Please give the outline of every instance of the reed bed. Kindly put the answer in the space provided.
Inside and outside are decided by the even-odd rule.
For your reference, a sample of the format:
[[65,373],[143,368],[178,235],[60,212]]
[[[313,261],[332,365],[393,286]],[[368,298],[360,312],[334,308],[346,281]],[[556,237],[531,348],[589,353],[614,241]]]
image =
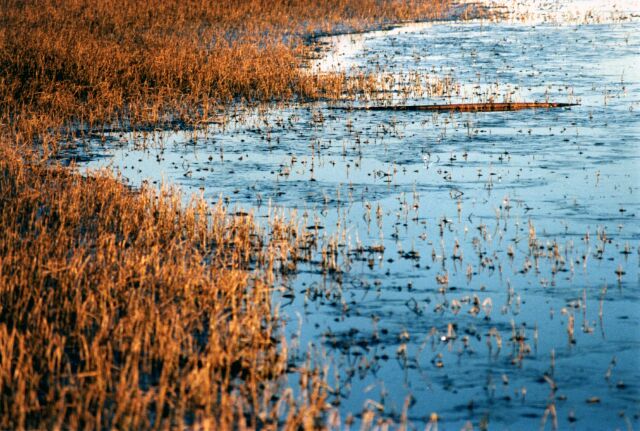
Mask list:
[[319,98],[340,91],[343,76],[312,76],[299,68],[310,48],[305,42],[310,35],[346,29],[363,29],[384,23],[413,19],[433,19],[445,16],[451,9],[450,0],[377,0],[285,1],[243,0],[235,2],[167,1],[142,2],[127,0],[116,5],[102,0],[37,0],[29,1],[5,0],[0,11],[0,105],[3,120],[19,141],[30,141],[44,130],[59,130],[64,124],[74,130],[122,121],[128,126],[144,123],[157,124],[168,120],[206,121],[214,110],[234,100],[262,101]]
[[293,426],[306,417],[314,419],[324,406],[318,379],[306,380],[318,396],[298,403],[283,387],[281,378],[287,369],[287,345],[280,342],[278,316],[270,304],[274,272],[287,261],[294,246],[294,230],[276,219],[269,240],[249,216],[230,217],[221,205],[211,207],[197,199],[185,207],[177,191],[131,191],[106,173],[85,178],[61,169],[23,163],[15,152],[2,148],[0,166],[0,225],[0,374],[1,402],[0,429],[68,428],[135,428],[199,426],[214,429],[269,427],[285,424]]
[[[61,168],[53,157],[62,139],[109,126],[130,128],[178,121],[193,124],[204,122],[231,102],[325,98],[341,84],[343,76],[313,76],[299,68],[310,48],[304,41],[309,35],[345,29],[361,29],[387,22],[442,17],[450,8],[448,0],[318,0],[206,2],[196,1],[109,2],[101,0],[3,0],[0,11],[0,429],[71,428],[167,428],[191,426],[205,429],[256,428],[310,429],[322,426],[328,408],[323,373],[309,366],[291,369],[277,311],[272,306],[273,285],[278,273],[292,267],[308,234],[276,218],[262,231],[250,215],[229,215],[223,205],[210,206],[198,198],[185,206],[177,190],[130,189],[108,172],[82,176],[72,168]],[[286,381],[286,373],[295,373],[300,384],[295,394]]]

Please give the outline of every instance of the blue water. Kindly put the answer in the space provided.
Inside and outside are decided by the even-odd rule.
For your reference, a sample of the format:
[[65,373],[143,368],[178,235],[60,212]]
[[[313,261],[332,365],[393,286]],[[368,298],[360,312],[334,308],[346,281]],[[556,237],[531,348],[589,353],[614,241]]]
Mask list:
[[[93,142],[76,150],[91,156],[84,164],[90,168],[109,166],[134,185],[145,181],[174,183],[213,202],[221,198],[234,207],[253,211],[261,220],[278,208],[304,226],[318,226],[318,248],[311,263],[298,263],[297,272],[277,281],[292,293],[275,298],[286,321],[292,360],[302,360],[310,350],[329,366],[330,400],[343,417],[352,412],[357,423],[366,407],[397,423],[408,398],[410,424],[422,430],[434,412],[439,416],[439,429],[461,429],[468,421],[477,429],[540,429],[546,408],[556,407],[559,429],[625,429],[640,426],[640,223],[640,67],[640,27],[636,22],[571,26],[471,22],[434,24],[397,31],[358,35],[360,48],[342,58],[352,71],[377,71],[402,80],[414,72],[422,76],[449,77],[460,91],[443,98],[418,92],[405,97],[407,103],[480,100],[577,101],[581,105],[566,109],[509,112],[436,114],[421,112],[337,111],[324,104],[249,109],[224,124],[211,124],[206,133],[185,131],[147,134],[115,133],[105,142]],[[322,271],[321,250],[335,243],[337,271]],[[397,93],[390,93],[384,103],[401,101]],[[575,323],[572,337],[567,330],[571,318]]]

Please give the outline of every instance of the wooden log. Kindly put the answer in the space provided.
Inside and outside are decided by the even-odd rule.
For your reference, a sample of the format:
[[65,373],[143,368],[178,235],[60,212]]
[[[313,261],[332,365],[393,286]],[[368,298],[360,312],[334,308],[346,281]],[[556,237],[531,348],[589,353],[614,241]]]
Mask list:
[[539,102],[490,103],[469,103],[447,104],[417,105],[392,105],[386,106],[382,105],[374,106],[331,107],[329,109],[342,110],[388,111],[431,111],[435,112],[442,111],[471,112],[515,111],[526,109],[546,109],[570,107],[579,105],[576,103]]

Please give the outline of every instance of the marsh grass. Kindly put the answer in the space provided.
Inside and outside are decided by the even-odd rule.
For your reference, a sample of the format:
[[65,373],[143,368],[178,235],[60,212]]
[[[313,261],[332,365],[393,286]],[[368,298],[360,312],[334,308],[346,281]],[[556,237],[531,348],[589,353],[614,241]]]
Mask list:
[[344,79],[340,74],[314,76],[299,68],[311,49],[305,42],[310,35],[345,29],[364,29],[383,23],[414,19],[442,18],[450,9],[450,0],[375,0],[287,1],[241,0],[236,2],[164,1],[142,2],[127,0],[117,5],[99,0],[41,0],[27,1],[5,0],[0,11],[0,97],[3,122],[21,142],[30,142],[44,130],[57,131],[64,125],[75,125],[72,130],[118,122],[134,125],[145,123],[156,124],[173,118],[189,122],[206,121],[213,110],[234,100],[264,101],[330,97],[341,91]]
[[210,207],[198,199],[185,207],[176,191],[131,191],[106,174],[88,178],[59,169],[29,164],[14,159],[20,156],[3,149],[0,164],[0,222],[3,230],[0,240],[0,385],[2,389],[0,428],[110,427],[143,428],[194,424],[221,429],[245,422],[251,427],[277,424],[293,399],[282,396],[277,378],[286,371],[286,348],[278,342],[278,318],[271,305],[271,285],[275,272],[294,246],[294,231],[275,220],[270,245],[250,217],[231,217],[221,205]]
[[[167,1],[36,0],[31,1],[3,0],[0,6],[0,429],[48,428],[181,428],[189,425],[206,429],[259,428],[311,429],[320,426],[327,410],[327,394],[322,371],[305,365],[291,369],[277,311],[271,306],[274,280],[307,253],[309,232],[299,231],[294,223],[273,217],[262,230],[250,215],[230,215],[223,205],[210,206],[196,197],[187,206],[176,189],[130,189],[107,171],[81,175],[73,168],[61,168],[54,159],[61,140],[118,124],[130,128],[179,121],[190,124],[206,122],[212,113],[235,101],[261,101],[320,98],[341,91],[344,76],[313,76],[299,67],[309,46],[303,43],[307,35],[347,28],[360,29],[390,21],[437,18],[448,10],[449,1],[341,0],[282,1],[244,0],[233,2]],[[286,373],[295,373],[300,386],[295,393],[286,381]]]

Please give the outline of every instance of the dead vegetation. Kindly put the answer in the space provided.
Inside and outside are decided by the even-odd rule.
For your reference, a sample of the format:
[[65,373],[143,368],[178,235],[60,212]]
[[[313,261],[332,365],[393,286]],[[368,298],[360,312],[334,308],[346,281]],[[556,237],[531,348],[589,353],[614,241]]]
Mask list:
[[388,111],[416,111],[439,112],[447,112],[451,111],[458,112],[484,112],[507,111],[513,111],[531,109],[542,109],[565,108],[578,105],[574,103],[524,102],[502,103],[489,102],[487,103],[465,103],[443,104],[421,105],[383,105],[350,107],[332,107],[332,109],[349,110]]
[[284,225],[275,226],[270,245],[249,217],[229,217],[222,206],[210,207],[197,199],[185,208],[176,192],[131,191],[109,176],[84,177],[61,170],[23,163],[17,154],[3,148],[0,164],[0,222],[3,231],[0,240],[0,385],[2,389],[0,427],[7,429],[42,428],[143,428],[192,425],[220,429],[243,423],[250,427],[277,425],[279,419],[295,425],[299,414],[323,405],[320,398],[294,408],[293,397],[284,395],[278,378],[286,371],[286,347],[279,345],[278,318],[271,308],[271,285],[275,270],[286,260],[293,243],[292,231]]
[[216,108],[233,100],[265,101],[297,98],[318,98],[341,91],[343,76],[313,76],[300,69],[304,54],[310,48],[303,43],[308,35],[340,29],[362,29],[385,22],[442,17],[449,9],[449,0],[376,0],[286,1],[244,0],[236,2],[162,1],[141,2],[130,0],[115,5],[101,0],[36,0],[28,2],[5,0],[0,12],[0,95],[2,116],[20,141],[29,141],[45,128],[56,130],[73,120],[75,126],[94,127],[105,123],[156,124],[170,119],[190,122],[205,121]]
[[383,22],[438,17],[447,10],[448,1],[389,0],[275,1],[202,2],[196,1],[108,2],[100,0],[5,0],[0,11],[0,428],[158,428],[194,426],[212,429],[246,428],[313,428],[319,425],[326,405],[321,373],[305,368],[296,370],[300,384],[298,395],[286,388],[287,352],[271,302],[274,275],[295,253],[297,232],[289,225],[274,219],[268,237],[250,217],[230,216],[222,206],[211,207],[197,199],[185,207],[176,191],[131,190],[107,173],[84,177],[69,169],[58,168],[51,158],[64,134],[78,134],[107,125],[126,127],[170,121],[199,122],[229,102],[321,97],[341,77],[319,79],[299,70],[305,35],[342,28],[361,28]]

